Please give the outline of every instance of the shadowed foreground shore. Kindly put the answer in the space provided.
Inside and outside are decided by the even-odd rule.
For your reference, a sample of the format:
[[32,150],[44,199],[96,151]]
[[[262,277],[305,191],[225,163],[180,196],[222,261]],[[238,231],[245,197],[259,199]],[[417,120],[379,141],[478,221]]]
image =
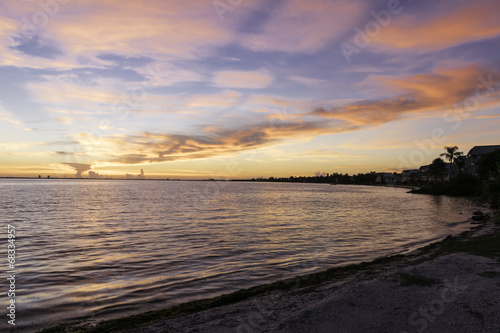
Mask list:
[[191,302],[163,310],[101,322],[95,326],[79,323],[64,324],[41,331],[45,333],[52,332],[451,332],[500,332],[500,227],[491,220],[456,237],[450,237],[407,254],[381,258],[371,262],[334,268],[321,272],[255,287],[215,298]]

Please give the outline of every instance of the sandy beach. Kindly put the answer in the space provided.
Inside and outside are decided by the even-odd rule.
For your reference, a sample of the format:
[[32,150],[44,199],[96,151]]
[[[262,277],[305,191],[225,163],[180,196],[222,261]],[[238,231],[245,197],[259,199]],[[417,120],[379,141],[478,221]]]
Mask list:
[[[78,328],[90,332],[296,332],[500,332],[500,262],[499,241],[500,227],[489,220],[456,237],[446,239],[403,255],[382,258],[369,263],[348,266],[257,287],[212,299],[192,302],[168,310],[152,312],[101,323],[94,327]],[[70,331],[76,327],[63,325],[44,332],[57,332]]]

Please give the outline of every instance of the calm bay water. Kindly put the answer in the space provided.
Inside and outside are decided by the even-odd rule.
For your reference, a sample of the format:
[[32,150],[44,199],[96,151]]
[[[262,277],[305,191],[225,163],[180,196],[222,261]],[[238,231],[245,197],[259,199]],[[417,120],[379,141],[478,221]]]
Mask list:
[[[210,297],[260,284],[341,265],[363,261],[398,252],[466,229],[470,224],[464,223],[479,206],[466,199],[407,194],[407,189],[378,187],[279,183],[72,180],[0,180],[0,221],[5,234],[9,223],[16,227],[16,293],[17,311],[16,330],[31,331],[63,321],[81,319],[97,320],[148,311],[194,299]],[[4,293],[3,320],[1,324],[5,328],[8,319],[5,314],[7,299]],[[1,246],[1,256],[6,257],[7,240],[3,237],[5,244]],[[8,269],[6,259],[2,263],[5,273]],[[6,291],[6,281],[1,288]]]

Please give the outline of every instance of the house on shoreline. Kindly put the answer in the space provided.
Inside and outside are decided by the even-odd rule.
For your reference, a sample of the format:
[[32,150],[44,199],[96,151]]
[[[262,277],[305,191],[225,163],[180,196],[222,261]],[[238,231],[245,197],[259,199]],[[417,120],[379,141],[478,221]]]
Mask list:
[[477,165],[482,156],[486,154],[500,149],[500,145],[491,145],[489,146],[474,146],[469,152],[466,157],[467,158],[466,163],[466,169],[468,173],[473,175],[477,175]]
[[419,169],[409,169],[407,170],[403,170],[401,176],[402,174],[402,181],[405,182],[414,182],[419,179],[421,175],[419,171]]
[[[449,181],[449,177],[461,173],[465,172],[472,175],[477,175],[478,172],[477,167],[478,163],[483,155],[487,154],[500,149],[500,145],[490,145],[486,146],[474,146],[467,154],[456,159],[453,165],[450,163],[445,163],[445,169],[442,180]],[[425,165],[417,169],[412,169],[404,170],[401,172],[399,181],[403,181],[405,183],[414,183],[427,182],[432,180],[431,174],[429,173],[431,165]],[[391,183],[395,178],[392,174],[384,173],[377,173],[377,183]]]
[[395,173],[383,172],[376,174],[376,178],[375,182],[381,184],[395,184],[401,181],[401,176]]

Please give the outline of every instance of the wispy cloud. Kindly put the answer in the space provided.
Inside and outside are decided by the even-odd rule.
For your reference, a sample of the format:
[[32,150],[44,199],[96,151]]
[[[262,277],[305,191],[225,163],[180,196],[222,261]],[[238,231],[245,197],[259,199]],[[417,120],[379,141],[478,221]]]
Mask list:
[[317,0],[302,1],[298,0],[283,1],[280,8],[274,10],[272,19],[265,22],[258,31],[245,34],[239,40],[242,46],[255,51],[276,51],[311,54],[325,47],[332,39],[337,38],[350,29],[360,18],[366,6],[364,2],[356,1],[332,0],[331,1]]
[[496,114],[494,115],[489,115],[477,116],[473,118],[475,119],[487,119],[496,118],[500,117],[500,114]]
[[327,81],[322,79],[318,79],[305,77],[301,76],[294,75],[294,76],[289,77],[290,80],[306,85],[314,87],[320,86],[327,83]]
[[256,89],[265,88],[269,86],[272,82],[273,78],[268,70],[262,69],[261,70],[251,71],[222,71],[215,73],[213,80],[214,85],[224,88],[247,88]]
[[[400,118],[406,114],[419,114],[432,111],[441,112],[453,108],[455,104],[465,101],[468,97],[474,97],[478,89],[484,93],[491,88],[482,86],[482,82],[477,78],[500,77],[500,72],[493,73],[485,69],[474,66],[458,68],[436,68],[432,73],[412,75],[400,77],[374,76],[370,77],[369,81],[378,85],[383,84],[386,90],[397,96],[372,100],[367,100],[330,108],[319,107],[309,114],[329,119],[339,119],[351,122],[358,125],[374,125],[386,123]],[[500,94],[496,93],[483,101],[483,107],[500,102]]]
[[440,49],[472,41],[495,37],[500,34],[500,22],[498,18],[498,2],[494,0],[464,1],[455,1],[451,7],[449,2],[425,2],[422,6],[431,6],[423,12],[414,13],[410,10],[406,10],[392,21],[373,41],[378,47],[386,49],[406,49],[418,52]]
[[[423,126],[434,122],[451,109],[462,107],[468,101],[478,102],[463,119],[460,136],[473,142],[475,133],[482,132],[481,142],[499,140],[493,133],[500,103],[500,69],[497,63],[500,35],[499,7],[496,0],[455,0],[403,2],[401,13],[392,17],[359,53],[351,64],[347,64],[338,44],[353,36],[355,27],[365,29],[367,23],[374,20],[372,11],[386,10],[388,1],[332,0],[242,1],[220,19],[211,1],[151,1],[146,4],[130,0],[58,1],[59,7],[52,14],[38,1],[3,1],[0,17],[0,77],[0,132],[4,134],[4,151],[21,165],[34,156],[54,170],[63,166],[65,171],[84,173],[89,166],[112,167],[117,174],[132,172],[125,164],[142,164],[184,160],[182,170],[196,164],[193,160],[236,155],[240,152],[261,149],[260,161],[275,162],[303,159],[304,164],[336,158],[336,149],[356,138],[375,143],[387,151],[404,149],[416,134],[405,134],[405,147],[385,145],[390,139],[380,128]],[[336,142],[331,153],[313,145],[327,141]],[[352,144],[353,156],[364,156],[368,151]],[[48,17],[46,22],[33,23],[34,14]],[[309,154],[299,149],[296,142],[308,143]],[[494,84],[494,89],[485,88],[479,77]],[[478,123],[490,127],[478,129]],[[33,142],[53,142],[37,145]],[[69,166],[68,161],[80,163]]]
[[212,94],[196,95],[187,97],[183,107],[190,108],[216,108],[221,109],[237,105],[241,98],[241,94],[238,92],[230,90],[226,90],[218,94]]
[[327,124],[323,121],[296,121],[292,122],[264,123],[237,129],[228,129],[214,128],[210,131],[194,135],[186,135],[147,133],[140,135],[130,135],[108,138],[108,144],[113,147],[114,151],[112,158],[115,162],[127,164],[135,164],[149,162],[159,162],[205,158],[226,155],[280,143],[283,139],[309,136],[313,137],[322,133],[337,133],[354,129],[339,125]]
[[[203,0],[196,0],[188,2],[175,0],[166,2],[156,1],[151,5],[145,6],[133,1],[101,1],[92,0],[84,2],[73,1],[60,7],[59,11],[49,19],[49,23],[38,29],[37,37],[41,42],[48,36],[62,48],[58,50],[66,57],[59,62],[61,67],[69,65],[78,67],[85,63],[95,65],[107,63],[97,57],[102,54],[108,53],[129,56],[142,55],[148,57],[165,60],[195,58],[205,55],[218,45],[228,44],[234,38],[234,34],[230,29],[225,29],[212,15],[213,8]],[[4,3],[8,12],[16,13],[20,17],[30,18],[39,11],[43,13],[42,8],[35,2],[20,4],[14,2]],[[20,38],[33,37],[22,30],[25,22],[12,19],[0,26],[2,30]],[[12,57],[10,63],[19,62],[30,57],[27,52],[28,57]],[[45,62],[48,66],[51,62]]]

